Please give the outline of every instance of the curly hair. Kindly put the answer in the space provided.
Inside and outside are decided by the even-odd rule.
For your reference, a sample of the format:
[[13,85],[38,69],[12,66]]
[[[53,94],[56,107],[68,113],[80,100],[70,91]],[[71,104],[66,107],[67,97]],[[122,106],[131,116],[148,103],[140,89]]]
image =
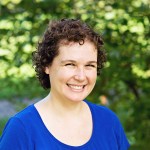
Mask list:
[[60,42],[64,41],[64,40],[68,42],[77,42],[81,45],[84,44],[84,41],[87,40],[93,43],[96,47],[98,53],[97,60],[97,73],[99,76],[100,72],[100,71],[103,67],[105,62],[106,62],[106,55],[104,50],[103,49],[104,42],[103,42],[102,38],[99,34],[92,30],[92,28],[90,27],[85,23],[80,20],[76,19],[62,19],[58,21],[54,21],[50,22],[44,34],[42,39],[38,44],[37,50],[32,53],[33,59],[33,65],[35,68],[36,75],[41,84],[44,89],[48,89],[50,88],[50,84],[49,75],[45,73],[45,67],[51,65],[55,57],[59,54],[59,50]]

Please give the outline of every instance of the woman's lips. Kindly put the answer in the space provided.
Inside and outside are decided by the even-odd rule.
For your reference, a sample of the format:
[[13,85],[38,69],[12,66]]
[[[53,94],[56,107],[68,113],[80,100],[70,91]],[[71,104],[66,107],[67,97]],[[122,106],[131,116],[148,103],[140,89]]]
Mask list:
[[80,91],[84,89],[85,85],[79,85],[67,84],[72,90],[75,90]]

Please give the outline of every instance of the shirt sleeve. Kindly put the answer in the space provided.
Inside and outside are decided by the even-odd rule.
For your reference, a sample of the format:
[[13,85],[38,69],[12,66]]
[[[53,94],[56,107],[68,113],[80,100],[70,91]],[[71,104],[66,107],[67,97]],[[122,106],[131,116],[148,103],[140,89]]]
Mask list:
[[14,117],[10,119],[6,125],[3,132],[2,136],[0,138],[0,150],[28,150],[29,148],[29,137],[28,139],[27,134],[24,126],[20,120],[18,118]]
[[130,145],[128,141],[123,128],[117,116],[114,120],[114,130],[116,137],[118,145],[118,150],[128,150],[130,146]]

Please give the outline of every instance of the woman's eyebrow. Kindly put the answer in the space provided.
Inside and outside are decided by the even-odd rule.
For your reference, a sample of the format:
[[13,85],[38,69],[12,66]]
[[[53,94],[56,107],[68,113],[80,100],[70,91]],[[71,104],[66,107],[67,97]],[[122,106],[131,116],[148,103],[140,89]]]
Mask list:
[[86,63],[96,63],[97,65],[97,61],[89,61]]
[[[61,63],[72,62],[72,63],[76,63],[76,61],[74,60],[61,60]],[[85,63],[96,63],[97,65],[97,61],[88,61]]]
[[75,63],[77,61],[73,60],[61,60],[61,63],[71,62]]

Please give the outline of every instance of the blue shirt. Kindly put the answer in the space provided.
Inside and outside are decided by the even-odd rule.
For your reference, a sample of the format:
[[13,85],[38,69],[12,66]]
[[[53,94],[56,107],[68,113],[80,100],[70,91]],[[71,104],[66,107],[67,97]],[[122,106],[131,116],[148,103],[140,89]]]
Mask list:
[[0,150],[126,150],[129,148],[129,144],[126,137],[123,129],[118,119],[114,113],[106,107],[93,104],[89,102],[85,101],[88,105],[91,111],[93,122],[93,131],[90,140],[86,143],[80,146],[71,146],[63,143],[54,137],[49,131],[44,124],[38,112],[34,106],[35,105],[31,105],[26,108],[20,112],[10,119],[6,125],[1,138],[0,139]]

